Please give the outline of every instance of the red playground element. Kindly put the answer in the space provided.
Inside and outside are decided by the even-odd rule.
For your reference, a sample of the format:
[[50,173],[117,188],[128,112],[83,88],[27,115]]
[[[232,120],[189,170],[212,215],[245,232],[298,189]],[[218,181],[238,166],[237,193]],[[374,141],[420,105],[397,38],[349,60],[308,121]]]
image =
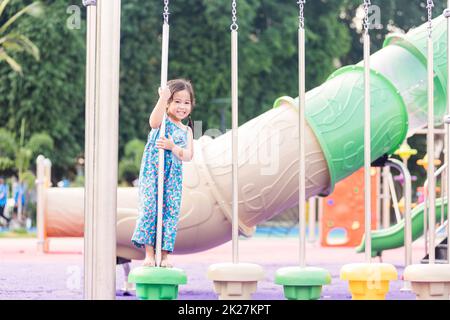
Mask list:
[[[334,247],[338,246],[353,247],[359,245],[364,234],[364,170],[360,169],[349,177],[337,183],[334,192],[329,196],[324,199],[323,215],[321,227],[321,245],[327,247]],[[376,205],[377,176],[380,171],[373,167],[371,170],[371,195],[372,229],[376,229]]]

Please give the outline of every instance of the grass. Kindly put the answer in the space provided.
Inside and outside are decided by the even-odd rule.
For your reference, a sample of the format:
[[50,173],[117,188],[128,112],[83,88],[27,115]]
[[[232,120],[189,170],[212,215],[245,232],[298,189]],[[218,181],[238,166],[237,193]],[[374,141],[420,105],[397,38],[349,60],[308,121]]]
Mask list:
[[0,238],[34,238],[36,237],[36,233],[34,232],[29,232],[25,229],[24,228],[21,228],[11,231],[0,232]]

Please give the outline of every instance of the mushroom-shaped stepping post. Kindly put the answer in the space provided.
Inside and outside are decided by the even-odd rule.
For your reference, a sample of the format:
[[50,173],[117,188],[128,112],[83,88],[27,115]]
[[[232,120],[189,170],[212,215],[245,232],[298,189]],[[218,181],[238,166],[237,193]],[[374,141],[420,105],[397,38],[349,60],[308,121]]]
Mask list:
[[131,271],[128,278],[128,283],[136,283],[136,296],[141,300],[173,300],[178,298],[178,286],[187,283],[187,276],[183,270],[176,268],[148,267],[138,267]]
[[320,298],[323,285],[331,284],[331,275],[327,270],[316,267],[283,267],[285,268],[278,269],[275,276],[275,283],[283,286],[286,299],[291,300],[316,300]]
[[349,287],[353,300],[384,300],[389,290],[389,281],[398,279],[397,271],[394,266],[386,263],[355,263],[345,265],[341,270],[340,279],[349,281]]
[[404,270],[403,279],[411,282],[413,292],[415,293],[418,300],[450,300],[450,265],[446,264],[418,264],[409,266]]
[[250,300],[257,287],[257,282],[264,279],[264,271],[262,267],[258,265],[249,263],[221,263],[217,264],[214,264],[209,267],[207,275],[209,280],[212,280],[214,284],[214,290],[218,295],[220,300]]

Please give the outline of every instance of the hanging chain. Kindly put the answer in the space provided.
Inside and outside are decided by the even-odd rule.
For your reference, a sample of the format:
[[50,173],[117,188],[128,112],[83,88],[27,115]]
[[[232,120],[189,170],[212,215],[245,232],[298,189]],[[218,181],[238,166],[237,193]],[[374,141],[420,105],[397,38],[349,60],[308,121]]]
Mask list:
[[237,15],[236,0],[233,0],[232,3],[232,23],[230,27],[231,30],[233,31],[237,31],[239,26],[238,27],[237,20]]
[[304,21],[305,23],[304,14],[304,6],[306,2],[306,0],[298,0],[297,3],[299,6],[299,27],[303,29],[304,29]]
[[165,24],[169,24],[169,0],[164,0],[164,13],[163,11],[164,22]]
[[364,5],[363,3],[364,9],[364,14],[363,27],[365,32],[368,33],[370,24],[369,19],[369,8],[371,5],[371,1],[369,0],[364,0]]
[[432,33],[432,8],[434,7],[434,3],[433,0],[427,0],[427,5],[426,7],[428,11],[428,35],[431,39]]

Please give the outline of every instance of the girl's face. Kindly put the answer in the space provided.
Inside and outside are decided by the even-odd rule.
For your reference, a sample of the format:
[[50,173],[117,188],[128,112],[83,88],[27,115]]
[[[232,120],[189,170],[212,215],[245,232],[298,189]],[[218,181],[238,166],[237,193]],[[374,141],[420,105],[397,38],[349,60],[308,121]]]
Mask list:
[[171,103],[169,104],[168,109],[169,114],[170,114],[178,120],[180,121],[184,119],[189,116],[192,107],[191,102],[190,94],[187,90],[184,90],[174,93],[173,98]]

